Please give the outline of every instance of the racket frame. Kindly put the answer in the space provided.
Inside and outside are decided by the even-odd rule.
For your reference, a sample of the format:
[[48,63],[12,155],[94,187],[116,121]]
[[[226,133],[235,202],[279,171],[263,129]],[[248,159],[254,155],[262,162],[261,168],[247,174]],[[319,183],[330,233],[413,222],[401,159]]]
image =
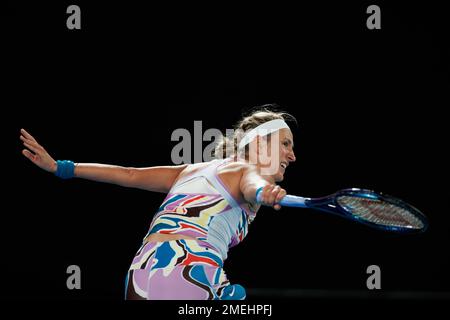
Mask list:
[[[343,217],[348,219],[353,220],[373,228],[385,231],[408,234],[425,232],[428,227],[428,222],[426,216],[416,208],[409,204],[395,197],[382,193],[377,192],[372,190],[356,188],[349,188],[347,189],[343,189],[333,194],[327,196],[316,198],[308,198],[290,195],[287,195],[278,203],[283,206],[306,208],[322,211]],[[379,200],[394,204],[411,212],[422,222],[423,226],[421,229],[396,226],[389,226],[375,223],[362,218],[352,213],[340,205],[337,200],[340,196],[354,196],[374,200]],[[263,188],[259,188],[256,193],[256,198],[258,203],[261,203],[261,197],[260,193]]]

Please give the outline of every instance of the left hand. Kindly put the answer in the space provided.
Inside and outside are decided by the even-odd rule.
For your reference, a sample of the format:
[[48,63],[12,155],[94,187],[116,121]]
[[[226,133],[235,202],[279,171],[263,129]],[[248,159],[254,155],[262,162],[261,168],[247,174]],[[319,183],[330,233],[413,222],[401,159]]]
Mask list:
[[20,130],[21,134],[20,138],[23,142],[23,144],[27,149],[23,149],[22,154],[32,162],[39,167],[49,172],[55,173],[57,170],[57,163],[42,146],[38,143],[34,137],[25,130],[23,129]]

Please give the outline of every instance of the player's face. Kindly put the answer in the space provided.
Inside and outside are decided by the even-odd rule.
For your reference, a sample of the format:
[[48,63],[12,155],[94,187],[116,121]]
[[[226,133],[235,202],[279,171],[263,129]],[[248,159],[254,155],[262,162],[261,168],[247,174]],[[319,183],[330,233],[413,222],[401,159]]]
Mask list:
[[[273,135],[274,140],[277,142],[278,146],[277,146],[279,151],[278,155],[278,159],[272,158],[274,161],[278,161],[277,172],[273,176],[275,181],[278,182],[283,181],[286,170],[290,163],[295,161],[296,159],[293,149],[294,145],[293,139],[293,135],[290,129],[284,128],[280,130],[278,135]],[[275,141],[271,141],[272,144]]]

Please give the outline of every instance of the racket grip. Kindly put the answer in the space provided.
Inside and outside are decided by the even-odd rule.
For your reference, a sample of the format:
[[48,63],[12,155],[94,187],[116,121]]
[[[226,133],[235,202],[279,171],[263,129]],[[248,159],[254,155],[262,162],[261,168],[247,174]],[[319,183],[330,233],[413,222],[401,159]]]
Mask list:
[[[308,198],[290,195],[286,195],[278,204],[283,205],[281,206],[294,207],[307,208],[306,201]],[[262,204],[261,196],[262,198],[261,192],[263,188],[264,187],[261,187],[257,189],[256,194],[256,201],[258,204]]]

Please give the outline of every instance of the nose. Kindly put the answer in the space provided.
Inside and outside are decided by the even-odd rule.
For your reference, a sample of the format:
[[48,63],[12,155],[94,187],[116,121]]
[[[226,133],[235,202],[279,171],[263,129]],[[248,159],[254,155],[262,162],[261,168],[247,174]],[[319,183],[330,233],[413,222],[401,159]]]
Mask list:
[[296,160],[296,158],[293,150],[291,150],[288,155],[288,158],[289,162],[295,162]]

